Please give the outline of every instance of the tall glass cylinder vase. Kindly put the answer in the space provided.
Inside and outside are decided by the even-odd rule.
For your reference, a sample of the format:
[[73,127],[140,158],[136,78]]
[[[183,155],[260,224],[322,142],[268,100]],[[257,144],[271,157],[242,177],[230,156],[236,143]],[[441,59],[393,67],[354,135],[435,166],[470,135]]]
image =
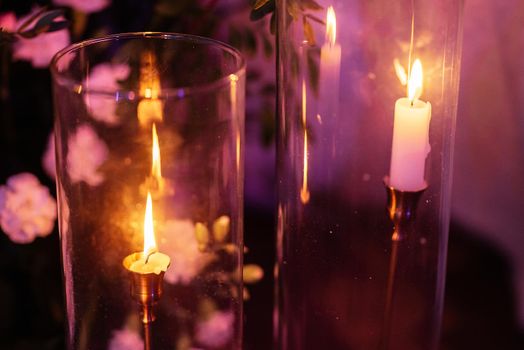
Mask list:
[[114,35],[77,44],[65,49],[56,55],[52,64],[56,119],[55,125],[60,232],[67,308],[67,349],[240,349],[242,333],[242,290],[243,150],[245,62],[235,49],[213,40],[185,35],[161,33],[134,33]]
[[285,350],[332,349],[428,350],[437,348],[443,301],[449,217],[453,146],[461,50],[461,34],[462,0],[401,0],[397,1],[339,0],[284,0],[277,2],[279,116],[278,123],[278,181],[277,283],[278,294],[275,313],[276,348]]

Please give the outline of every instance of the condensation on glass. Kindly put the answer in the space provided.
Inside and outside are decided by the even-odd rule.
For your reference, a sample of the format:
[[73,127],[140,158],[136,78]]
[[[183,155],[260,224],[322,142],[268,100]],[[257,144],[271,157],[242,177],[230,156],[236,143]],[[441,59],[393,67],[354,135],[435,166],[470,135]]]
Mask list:
[[52,65],[56,119],[55,125],[60,228],[67,315],[67,349],[76,349],[240,349],[242,333],[242,226],[245,63],[239,53],[227,45],[200,37],[159,33],[135,33],[114,35],[73,45],[57,54]]
[[275,311],[276,348],[284,350],[321,349],[382,350],[386,349],[425,350],[437,348],[442,310],[449,217],[453,145],[460,68],[462,0],[338,1],[284,0],[277,2],[278,62],[278,161],[277,296]]

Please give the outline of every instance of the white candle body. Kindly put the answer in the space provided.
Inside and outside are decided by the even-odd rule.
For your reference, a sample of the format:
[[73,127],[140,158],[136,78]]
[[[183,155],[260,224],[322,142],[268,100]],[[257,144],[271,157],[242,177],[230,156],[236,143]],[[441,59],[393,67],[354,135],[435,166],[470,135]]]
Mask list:
[[314,148],[325,148],[319,152],[327,155],[333,155],[335,151],[335,139],[339,101],[339,87],[340,75],[341,53],[341,46],[337,44],[332,45],[326,42],[321,49],[320,66],[319,95],[319,99],[317,107],[317,113],[323,126],[318,130],[319,142]]
[[329,107],[329,105],[338,103],[339,91],[339,80],[341,56],[341,47],[338,43],[333,45],[326,43],[321,47],[320,66],[320,85],[319,83],[321,100],[324,106],[322,107]]
[[430,150],[429,139],[429,127],[431,116],[431,103],[417,100],[411,106],[411,101],[407,98],[401,98],[396,101],[394,116],[394,124],[389,185],[400,191],[419,191],[426,187],[425,176],[425,162]]

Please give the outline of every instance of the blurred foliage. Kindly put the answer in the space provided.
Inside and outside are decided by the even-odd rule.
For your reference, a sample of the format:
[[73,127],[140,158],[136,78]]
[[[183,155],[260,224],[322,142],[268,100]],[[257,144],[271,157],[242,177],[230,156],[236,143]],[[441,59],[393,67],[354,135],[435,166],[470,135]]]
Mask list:
[[[252,108],[247,116],[247,123],[258,123],[260,132],[259,139],[262,145],[270,146],[274,142],[275,126],[274,102],[276,89],[273,75],[269,80],[263,75],[268,67],[273,67],[274,39],[269,30],[269,21],[250,21],[251,3],[245,0],[232,1],[208,0],[113,0],[109,6],[101,11],[88,14],[72,8],[54,6],[51,0],[13,0],[0,2],[0,13],[14,12],[18,19],[28,14],[36,6],[43,7],[14,32],[1,31],[2,41],[0,48],[0,156],[4,164],[0,169],[0,183],[4,183],[9,176],[24,171],[33,173],[54,192],[55,182],[46,176],[41,164],[41,158],[53,125],[53,109],[51,91],[51,77],[48,69],[34,68],[29,61],[11,61],[11,44],[17,37],[34,38],[44,32],[59,30],[69,30],[72,42],[120,32],[155,31],[178,32],[204,36],[227,42],[241,50],[247,57],[267,61],[267,67],[257,64],[248,66],[248,78],[247,98],[261,99],[264,108]],[[64,306],[62,300],[60,256],[58,228],[47,238],[39,238],[29,245],[16,245],[4,234],[0,234],[0,305],[3,311],[3,316],[0,321],[0,349],[22,350],[43,349],[57,350],[64,348]]]

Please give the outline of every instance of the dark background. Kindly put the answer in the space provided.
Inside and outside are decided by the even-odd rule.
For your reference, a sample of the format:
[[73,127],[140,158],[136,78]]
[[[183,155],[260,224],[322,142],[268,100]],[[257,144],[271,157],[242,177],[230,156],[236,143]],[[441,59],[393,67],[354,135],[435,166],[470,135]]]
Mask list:
[[[441,350],[486,349],[524,349],[524,338],[516,323],[515,297],[511,282],[511,267],[504,255],[489,244],[478,239],[478,234],[452,222],[450,232],[446,289]],[[49,237],[37,239],[29,245],[13,244],[5,234],[0,234],[0,349],[19,350],[63,350],[64,328],[64,308],[62,294],[58,233],[56,229]],[[1,85],[4,93],[1,100],[0,149],[0,182],[4,183],[9,176],[25,171],[33,172],[54,193],[54,182],[43,173],[41,160],[52,125],[52,104],[49,72],[44,69],[34,69],[29,62],[4,62]],[[246,14],[246,31],[231,30],[226,38],[217,34],[221,18],[226,15],[219,1],[171,1],[115,0],[110,8],[89,16],[85,28],[71,36],[74,41],[104,33],[149,30],[184,32],[217,37],[243,48],[247,55],[253,55],[256,51],[268,50],[267,65],[273,65],[272,51],[263,46],[268,31],[261,37],[249,24],[247,5],[231,10]],[[263,267],[266,275],[261,282],[250,287],[251,298],[245,304],[245,349],[271,349],[272,340],[273,270],[275,251],[274,209],[270,204],[273,198],[269,195],[259,200],[249,195],[246,205],[245,240],[250,252],[246,256],[246,263],[256,263]],[[248,111],[247,123],[257,131],[246,136],[257,139],[261,148],[272,147],[274,118],[271,107],[258,113]],[[28,12],[33,4],[49,4],[45,1],[6,1],[0,3],[0,12],[15,11],[20,15]],[[250,79],[256,83],[260,73],[250,69]],[[160,2],[173,11],[158,11]],[[68,9],[65,14],[72,19],[76,16]],[[246,177],[246,189],[254,185]],[[246,159],[251,159],[249,150]],[[271,85],[267,89],[271,96]]]

